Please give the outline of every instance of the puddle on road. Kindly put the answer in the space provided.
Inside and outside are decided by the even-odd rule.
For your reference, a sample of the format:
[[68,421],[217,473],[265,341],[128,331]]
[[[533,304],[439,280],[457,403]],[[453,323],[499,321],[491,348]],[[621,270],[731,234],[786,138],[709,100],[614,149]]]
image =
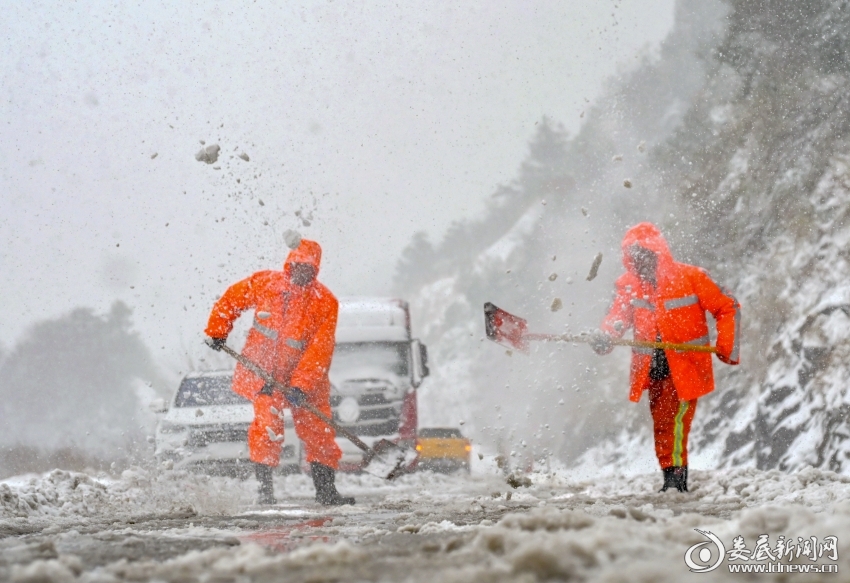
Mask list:
[[275,552],[286,553],[308,542],[334,542],[336,538],[325,535],[310,535],[305,532],[313,528],[319,528],[331,522],[334,518],[328,517],[322,517],[271,529],[263,530],[237,536],[241,543],[254,543]]

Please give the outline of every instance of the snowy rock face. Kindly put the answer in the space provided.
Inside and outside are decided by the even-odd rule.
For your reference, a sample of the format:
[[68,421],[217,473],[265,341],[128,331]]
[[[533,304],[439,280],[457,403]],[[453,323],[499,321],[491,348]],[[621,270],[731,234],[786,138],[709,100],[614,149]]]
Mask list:
[[[588,347],[536,342],[528,355],[510,351],[483,338],[483,304],[488,301],[528,320],[531,332],[577,332],[598,325],[609,303],[614,279],[622,272],[620,240],[627,227],[645,219],[662,223],[681,212],[682,201],[659,188],[660,173],[650,156],[651,149],[665,142],[682,121],[692,99],[703,88],[707,69],[695,54],[706,53],[722,39],[724,7],[718,1],[698,3],[679,2],[675,29],[656,55],[649,56],[623,75],[589,108],[580,134],[570,137],[557,121],[545,118],[536,125],[527,157],[519,166],[515,180],[496,189],[483,218],[453,226],[442,240],[433,246],[422,233],[415,236],[399,264],[396,291],[411,301],[414,333],[429,345],[432,375],[419,390],[420,424],[457,426],[459,418],[467,421],[464,430],[473,440],[508,457],[512,466],[525,467],[542,459],[573,461],[589,448],[612,441],[626,429],[630,439],[646,437],[646,406],[633,407],[627,400],[628,352],[620,349],[611,357],[599,358]],[[620,449],[604,463],[621,463]],[[623,189],[624,175],[632,178],[633,188]]]
[[850,12],[843,2],[761,3],[734,1],[728,36],[717,50],[715,67],[705,90],[682,127],[657,158],[671,170],[668,183],[690,207],[693,256],[736,292],[745,309],[743,367],[719,374],[721,393],[705,400],[706,407],[697,416],[696,435],[702,435],[703,445],[718,441],[716,464],[753,464],[760,468],[797,468],[809,465],[847,472],[850,466],[848,378],[850,374],[850,346],[846,340],[850,322],[850,265],[847,254],[850,230],[850,167],[848,151],[850,68]]

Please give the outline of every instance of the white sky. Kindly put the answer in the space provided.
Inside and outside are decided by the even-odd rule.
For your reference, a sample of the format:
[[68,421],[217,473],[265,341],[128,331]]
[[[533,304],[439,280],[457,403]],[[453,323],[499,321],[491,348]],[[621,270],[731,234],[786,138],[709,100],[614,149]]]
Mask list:
[[[599,94],[605,79],[657,45],[673,24],[673,0],[471,1],[461,3],[440,1],[204,2],[32,2],[0,1],[0,307],[0,342],[8,348],[29,324],[87,305],[102,313],[119,297],[135,309],[135,324],[158,358],[198,349],[211,301],[230,283],[260,268],[278,268],[286,254],[281,233],[293,227],[324,245],[322,280],[338,295],[387,295],[397,257],[416,229],[438,239],[452,221],[477,214],[496,185],[513,178],[537,122],[544,113],[577,131],[582,109]],[[200,140],[222,145],[219,171],[194,159]],[[302,228],[293,212],[314,209],[311,227]],[[228,157],[244,150],[251,162]]]

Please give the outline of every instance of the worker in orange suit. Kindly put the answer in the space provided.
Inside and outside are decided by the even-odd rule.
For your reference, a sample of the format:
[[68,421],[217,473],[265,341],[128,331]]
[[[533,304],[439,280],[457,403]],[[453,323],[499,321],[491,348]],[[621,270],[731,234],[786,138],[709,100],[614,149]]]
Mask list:
[[220,349],[231,331],[234,321],[246,310],[255,309],[255,317],[242,354],[273,375],[278,382],[291,388],[288,397],[266,385],[260,377],[237,363],[231,390],[253,402],[255,417],[248,431],[248,446],[259,483],[259,503],[275,504],[271,470],[278,465],[284,438],[283,409],[291,405],[296,433],[303,443],[316,490],[316,501],[324,505],[354,504],[354,499],[340,496],[335,486],[335,474],[341,455],[334,430],[299,405],[309,403],[331,418],[329,370],[334,350],[339,301],[317,278],[322,251],[318,243],[304,239],[288,255],[282,271],[260,271],[230,286],[213,307],[206,330],[210,346]]
[[[634,340],[708,346],[710,342],[706,311],[715,317],[717,331],[716,354],[722,362],[732,365],[739,364],[740,305],[734,297],[716,284],[704,269],[675,261],[662,234],[652,223],[643,222],[629,229],[622,240],[623,261],[626,271],[615,283],[615,299],[592,343],[593,349],[601,355],[612,351],[612,338],[621,338],[629,328],[634,328]],[[688,438],[698,399],[714,390],[711,353],[703,352],[633,348],[630,375],[630,400],[638,403],[644,390],[648,391],[650,411],[653,419],[656,456],[664,474],[662,492],[674,487],[681,492],[687,492],[688,460]]]

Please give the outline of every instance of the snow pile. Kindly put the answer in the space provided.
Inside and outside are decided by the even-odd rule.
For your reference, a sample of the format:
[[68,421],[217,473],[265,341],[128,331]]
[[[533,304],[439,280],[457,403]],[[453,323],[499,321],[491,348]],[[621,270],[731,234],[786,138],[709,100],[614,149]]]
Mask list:
[[[734,501],[746,506],[761,506],[771,504],[800,504],[819,512],[833,504],[850,498],[850,477],[826,470],[809,467],[789,473],[776,470],[762,471],[751,468],[733,468],[723,471],[689,471],[689,498],[708,505]],[[660,486],[660,473],[602,480],[588,485],[583,492],[594,497],[633,496],[652,492]]]
[[132,468],[123,472],[118,480],[106,477],[95,478],[86,474],[57,470],[40,477],[10,480],[0,483],[0,521],[26,518],[30,519],[63,518],[73,520],[83,516],[93,516],[111,513],[182,512],[209,514],[233,513],[253,501],[252,485],[235,479],[215,478],[190,472],[176,471],[161,472]]
[[83,565],[77,556],[70,555],[63,555],[56,559],[38,560],[24,566],[14,565],[11,570],[10,578],[13,583],[69,583],[80,580],[76,578],[83,572]]
[[[791,540],[816,536],[820,542],[827,536],[837,536],[839,573],[850,567],[850,544],[840,542],[850,540],[850,504],[841,504],[830,515],[818,515],[800,506],[762,508],[746,510],[733,520],[723,521],[693,514],[686,514],[668,518],[649,515],[643,512],[629,512],[619,516],[594,516],[586,512],[543,508],[522,515],[508,515],[494,527],[482,530],[467,551],[469,564],[488,566],[463,571],[467,581],[501,581],[527,577],[531,580],[589,580],[613,582],[679,582],[687,571],[682,557],[687,546],[706,541],[694,528],[708,529],[729,545],[736,536],[743,536],[751,549],[758,536],[768,531],[774,542],[780,534]],[[731,578],[724,564],[719,571],[699,575],[706,581],[727,580]],[[807,559],[797,559],[798,563],[812,563]],[[764,580],[777,580],[767,575]]]
[[[115,563],[99,569],[87,580],[169,581],[222,580],[281,581],[298,580],[299,570],[312,568],[317,569],[323,574],[322,578],[313,580],[342,580],[364,557],[364,553],[345,540],[330,544],[314,544],[299,548],[286,555],[272,554],[259,545],[247,544],[232,548],[216,548],[203,551],[193,551],[186,554],[160,563],[148,560]],[[15,567],[12,572],[12,581],[39,581],[47,583],[57,583],[77,580],[65,577],[67,572],[61,560],[38,560],[25,567]]]
[[[106,476],[94,477],[81,473],[55,470],[42,476],[19,477],[0,482],[0,522],[28,519],[39,523],[45,519],[63,519],[71,521],[84,517],[154,513],[176,513],[182,515],[234,515],[253,505],[256,497],[256,483],[254,479],[242,480],[179,470],[159,471],[135,467],[124,471],[117,479]],[[381,491],[390,503],[438,503],[451,493],[461,496],[468,492],[469,484],[452,476],[426,472],[403,476],[390,483],[384,477],[367,474],[338,474],[337,485],[342,492],[356,496],[369,496]],[[312,504],[315,494],[312,478],[304,474],[275,476],[275,488],[278,498],[300,504]],[[342,512],[359,513],[361,508],[341,508]]]
[[347,541],[339,541],[335,543],[324,545],[312,545],[297,549],[288,555],[285,562],[290,565],[301,564],[330,565],[337,564],[348,564],[356,562],[363,558],[364,553]]
[[42,478],[33,478],[22,484],[0,483],[0,520],[16,518],[60,516],[86,516],[100,511],[108,505],[111,497],[106,484],[85,474],[60,470],[54,470]]

